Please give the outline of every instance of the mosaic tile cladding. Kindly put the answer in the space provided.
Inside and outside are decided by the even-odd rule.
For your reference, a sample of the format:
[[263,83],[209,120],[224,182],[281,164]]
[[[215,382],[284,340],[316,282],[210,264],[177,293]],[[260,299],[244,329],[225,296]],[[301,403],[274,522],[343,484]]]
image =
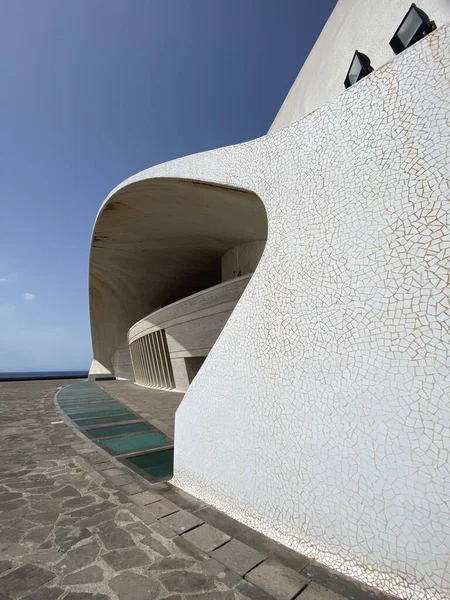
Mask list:
[[265,204],[269,225],[268,243],[254,276],[176,414],[174,483],[279,541],[342,572],[405,598],[448,598],[450,574],[448,569],[450,532],[449,501],[450,343],[449,236],[450,62],[449,28],[441,28],[323,107],[292,126],[246,144],[188,157],[144,171],[123,183],[117,190],[142,179],[172,177],[207,181],[255,191]]

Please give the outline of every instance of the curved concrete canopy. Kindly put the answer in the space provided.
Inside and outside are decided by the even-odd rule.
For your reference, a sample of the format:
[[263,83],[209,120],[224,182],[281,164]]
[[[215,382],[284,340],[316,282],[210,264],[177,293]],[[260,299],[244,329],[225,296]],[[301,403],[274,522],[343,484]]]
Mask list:
[[128,329],[137,321],[156,309],[220,282],[220,259],[228,250],[242,243],[267,239],[267,218],[263,204],[254,193],[208,183],[174,178],[150,178],[123,184],[113,192],[103,205],[96,220],[91,243],[89,285],[91,328],[94,358],[90,373],[106,373],[111,371],[111,357],[126,336]]

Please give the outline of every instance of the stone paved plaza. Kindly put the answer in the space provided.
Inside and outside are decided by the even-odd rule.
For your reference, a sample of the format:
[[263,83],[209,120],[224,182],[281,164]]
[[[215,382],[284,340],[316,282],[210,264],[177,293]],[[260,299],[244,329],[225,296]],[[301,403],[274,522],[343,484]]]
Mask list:
[[78,430],[63,420],[52,401],[57,388],[74,382],[60,380],[0,383],[0,600],[183,600],[233,600],[290,600],[300,594],[303,600],[382,599],[382,594],[359,586],[311,563],[305,558],[277,544],[165,483],[151,484],[102,451]]

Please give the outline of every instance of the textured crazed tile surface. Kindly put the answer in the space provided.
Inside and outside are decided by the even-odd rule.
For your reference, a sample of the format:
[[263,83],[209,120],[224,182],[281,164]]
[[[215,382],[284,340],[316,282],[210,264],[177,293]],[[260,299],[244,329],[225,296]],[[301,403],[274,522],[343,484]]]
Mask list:
[[182,159],[144,171],[120,185],[152,177],[175,177],[209,181],[253,190],[263,200],[268,214],[269,236],[263,258],[238,305],[177,412],[175,447],[175,483],[269,536],[347,574],[401,596],[415,599],[448,597],[450,575],[447,567],[450,533],[448,476],[449,472],[449,272],[449,88],[450,48],[448,28],[442,28],[341,95],[337,100],[284,130],[248,143]]

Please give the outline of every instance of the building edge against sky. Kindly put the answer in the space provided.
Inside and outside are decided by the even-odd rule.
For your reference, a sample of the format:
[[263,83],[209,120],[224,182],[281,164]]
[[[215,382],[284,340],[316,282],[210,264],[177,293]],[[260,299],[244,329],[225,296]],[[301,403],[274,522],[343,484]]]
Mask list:
[[[133,378],[132,357],[137,382],[151,387],[189,389],[176,415],[174,483],[271,537],[338,570],[403,598],[449,598],[448,433],[449,328],[448,267],[449,65],[450,61],[449,4],[431,1],[419,4],[436,23],[439,29],[394,59],[387,43],[409,7],[409,2],[392,2],[396,12],[373,12],[374,3],[340,1],[303,68],[323,42],[322,59],[340,57],[331,72],[311,79],[302,108],[302,70],[272,127],[272,134],[244,144],[183,158],[143,171],[120,184],[103,203],[94,228],[90,264],[90,300],[94,358],[91,374]],[[338,95],[355,49],[370,55],[375,71],[367,78]],[[327,45],[336,13],[349,33],[357,22],[366,34],[367,45],[356,41],[341,58],[339,35]],[[380,34],[378,56],[369,50],[376,44]]]
[[[370,57],[374,70],[394,58],[389,42],[395,30],[402,20],[411,4],[410,0],[339,0],[299,73],[270,128],[269,134],[297,121],[318,108],[328,103],[342,92],[344,77],[356,49]],[[422,9],[435,21],[438,27],[450,23],[450,2],[446,0],[421,0],[416,4]]]

